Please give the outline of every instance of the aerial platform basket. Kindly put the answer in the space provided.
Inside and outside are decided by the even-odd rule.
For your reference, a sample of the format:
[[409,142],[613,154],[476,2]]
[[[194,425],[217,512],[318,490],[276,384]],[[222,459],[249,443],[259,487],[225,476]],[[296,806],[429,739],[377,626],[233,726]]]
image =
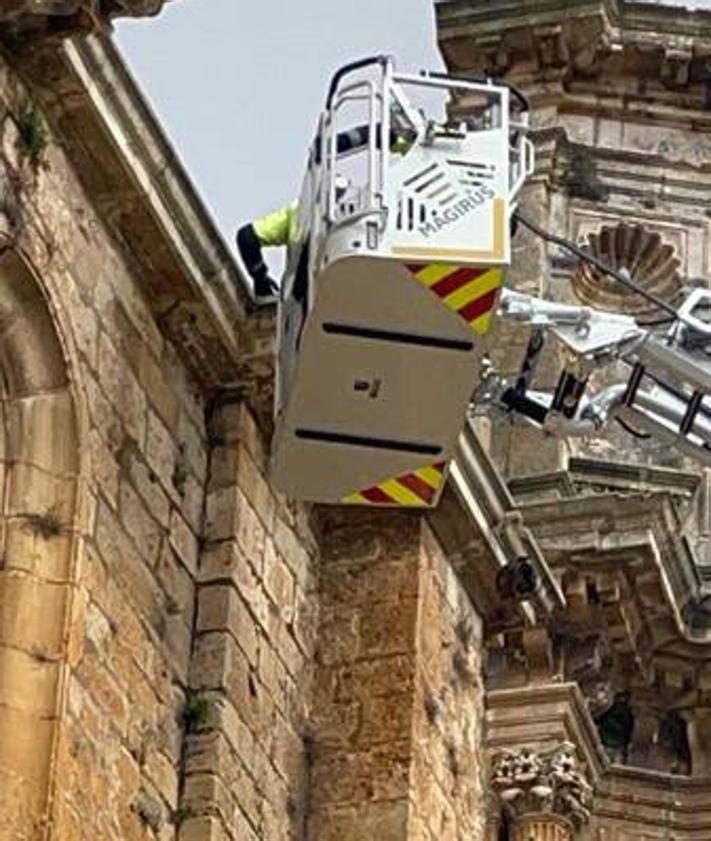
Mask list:
[[[279,317],[279,350],[276,423],[272,467],[274,481],[290,496],[318,502],[423,507],[436,506],[476,379],[481,337],[487,332],[510,255],[510,220],[516,196],[533,163],[525,108],[508,87],[432,75],[412,76],[396,74],[390,59],[378,58],[352,64],[335,75],[311,154],[299,207],[300,233],[282,289]],[[413,107],[406,91],[427,97],[432,92],[448,95],[477,115],[464,121],[435,122]],[[341,138],[355,134],[365,139],[360,146],[341,154]]]

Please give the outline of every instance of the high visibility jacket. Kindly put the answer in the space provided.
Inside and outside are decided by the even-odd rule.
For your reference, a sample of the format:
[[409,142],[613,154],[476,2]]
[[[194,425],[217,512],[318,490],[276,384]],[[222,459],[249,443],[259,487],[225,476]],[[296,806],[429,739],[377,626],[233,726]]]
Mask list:
[[297,238],[297,202],[295,201],[288,205],[268,214],[253,222],[253,228],[261,246],[265,247],[278,246],[285,246],[293,244]]

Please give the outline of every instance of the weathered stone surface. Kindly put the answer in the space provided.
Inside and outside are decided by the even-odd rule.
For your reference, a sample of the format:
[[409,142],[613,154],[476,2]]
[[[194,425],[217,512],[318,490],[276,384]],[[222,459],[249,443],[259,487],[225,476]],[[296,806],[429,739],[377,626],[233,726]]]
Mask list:
[[0,27],[6,28],[14,41],[20,37],[41,36],[65,37],[73,34],[91,32],[106,26],[112,19],[120,17],[142,17],[155,15],[160,12],[166,0],[7,0],[0,10]]

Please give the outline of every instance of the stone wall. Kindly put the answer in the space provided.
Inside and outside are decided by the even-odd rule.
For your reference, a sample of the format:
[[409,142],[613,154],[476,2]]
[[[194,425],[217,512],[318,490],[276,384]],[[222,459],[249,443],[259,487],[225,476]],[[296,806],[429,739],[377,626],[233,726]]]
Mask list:
[[463,840],[481,837],[483,823],[482,746],[483,699],[480,671],[480,622],[431,532],[419,515],[334,511],[325,520],[322,548],[321,619],[317,649],[314,707],[310,730],[311,780],[307,839],[329,840],[378,838],[387,841]]
[[[57,647],[30,650],[37,678],[51,667],[58,673],[47,693],[47,718],[54,723],[51,747],[35,735],[15,731],[13,737],[32,761],[45,768],[48,790],[32,806],[32,817],[18,813],[0,829],[2,838],[35,838],[48,821],[56,838],[136,838],[148,836],[150,825],[166,824],[176,806],[182,737],[179,712],[186,687],[193,620],[194,583],[208,462],[203,397],[186,376],[151,315],[138,277],[132,276],[62,152],[51,141],[32,167],[27,148],[29,98],[4,65],[1,101],[4,189],[13,193],[18,214],[5,263],[23,267],[25,290],[7,321],[23,328],[33,283],[44,313],[42,327],[21,336],[30,357],[50,347],[69,387],[64,415],[48,416],[48,424],[36,430],[22,423],[13,434],[29,448],[28,436],[38,435],[30,451],[64,454],[60,478],[49,491],[39,479],[27,483],[19,513],[32,525],[30,545],[21,546],[34,576],[66,590],[66,598],[54,608],[36,594],[22,606],[10,586],[16,574],[5,568],[3,617],[8,633],[28,638],[28,630],[41,624],[57,641]],[[22,358],[3,355],[3,379],[13,381],[27,364]],[[68,561],[60,567],[57,560],[65,540],[70,544]],[[20,469],[14,459],[7,462],[8,483]],[[14,677],[3,681],[3,690],[14,692]],[[8,706],[22,706],[21,694],[12,696]],[[21,787],[23,771],[8,769]],[[10,804],[2,803],[4,816],[16,814]],[[76,417],[76,434],[68,421]],[[29,540],[27,527],[18,536]]]
[[2,376],[3,561],[0,576],[0,841],[178,839],[182,841],[313,841],[344,836],[352,841],[474,838],[481,827],[481,743],[480,622],[421,515],[347,510],[311,512],[286,500],[269,485],[264,429],[238,391],[216,391],[189,373],[189,349],[171,344],[152,297],[155,270],[116,235],[111,216],[93,206],[95,172],[76,171],[70,148],[62,149],[10,63],[0,66],[0,369]]
[[198,575],[197,613],[186,722],[187,734],[184,756],[184,790],[181,802],[181,839],[284,840],[301,838],[308,793],[309,715],[318,604],[314,563],[315,546],[304,513],[272,490],[265,478],[266,452],[254,419],[244,405],[226,405],[214,414],[210,429],[213,446],[207,490],[204,547]]
[[276,497],[263,480],[265,457],[260,435],[248,408],[235,404],[212,410],[202,385],[191,378],[155,318],[143,274],[104,225],[70,159],[49,135],[47,145],[30,140],[29,130],[44,132],[44,119],[9,65],[0,65],[0,132],[2,189],[1,340],[3,436],[3,563],[0,569],[0,837],[4,839],[87,839],[210,838],[220,820],[227,838],[288,839],[303,794],[301,741],[314,633],[312,546],[303,514]]

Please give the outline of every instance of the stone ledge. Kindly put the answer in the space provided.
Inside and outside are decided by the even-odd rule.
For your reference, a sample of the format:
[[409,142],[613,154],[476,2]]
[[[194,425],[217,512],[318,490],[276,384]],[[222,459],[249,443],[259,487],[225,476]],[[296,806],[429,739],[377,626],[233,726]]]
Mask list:
[[271,400],[273,312],[251,317],[252,304],[245,284],[228,249],[182,165],[127,70],[117,49],[105,34],[96,34],[86,37],[36,42],[8,53],[9,60],[29,84],[97,210],[123,250],[124,257],[144,281],[145,292],[159,326],[174,343],[187,367],[207,392],[238,388],[248,399],[257,395],[262,405]]
[[93,32],[108,28],[113,19],[121,17],[144,17],[158,15],[169,0],[62,0],[4,0],[0,12],[0,32],[5,39],[15,40],[21,38],[49,38],[60,39],[72,34]]
[[648,3],[635,3],[616,0],[495,0],[483,5],[467,0],[452,0],[436,4],[440,46],[451,70],[486,72],[493,75],[544,75],[548,81],[595,75],[606,60],[618,64],[624,53],[624,72],[629,75],[637,70],[647,82],[656,80],[673,89],[688,87],[690,83],[707,83],[709,59],[711,55],[711,13]]

